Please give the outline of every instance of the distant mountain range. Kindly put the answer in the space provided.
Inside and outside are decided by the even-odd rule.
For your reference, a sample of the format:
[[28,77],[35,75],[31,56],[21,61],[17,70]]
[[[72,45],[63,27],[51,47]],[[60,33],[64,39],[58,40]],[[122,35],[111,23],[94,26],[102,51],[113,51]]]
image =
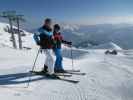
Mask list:
[[[62,28],[62,30],[61,31],[64,37],[64,39],[69,40],[67,41],[72,41],[74,46],[80,48],[84,48],[89,49],[94,47],[99,46],[103,44],[109,43],[111,42],[118,45],[119,46],[124,49],[133,49],[133,24],[107,24],[89,25],[82,25],[64,24],[65,23],[61,24]],[[8,24],[2,23],[0,23],[0,44],[8,45],[12,44],[8,41],[10,41],[10,37],[9,33],[5,31],[5,28],[7,28]],[[27,34],[23,40],[24,42],[25,40],[24,45],[26,42],[26,45],[29,44],[31,48],[34,44],[31,44],[35,42],[33,42],[32,33],[36,32],[36,29],[32,30],[31,29],[30,33],[23,30],[25,34],[26,33]]]
[[94,46],[100,45],[106,43],[112,42],[115,43],[121,47],[125,49],[133,49],[133,25],[131,24],[113,24],[115,25],[111,24],[99,24],[97,25],[76,25],[78,26],[74,25],[75,26],[71,25],[61,25],[63,26],[62,28],[62,32],[64,36],[67,40],[71,40],[76,47],[85,48],[90,48]]

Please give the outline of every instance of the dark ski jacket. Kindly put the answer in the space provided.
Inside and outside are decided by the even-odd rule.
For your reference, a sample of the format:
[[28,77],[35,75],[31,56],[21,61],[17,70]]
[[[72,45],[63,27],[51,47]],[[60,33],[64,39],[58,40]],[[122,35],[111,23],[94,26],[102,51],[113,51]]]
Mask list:
[[58,33],[54,32],[53,34],[54,38],[54,44],[53,48],[56,49],[56,48],[60,49],[61,47],[61,45],[62,43],[67,44],[71,44],[71,42],[65,41],[63,38],[63,37],[60,32]]
[[34,39],[38,45],[41,45],[39,46],[43,49],[52,49],[53,47],[53,39],[52,38],[53,34],[52,29],[45,26],[44,26],[40,28],[39,28],[37,33],[34,34]]

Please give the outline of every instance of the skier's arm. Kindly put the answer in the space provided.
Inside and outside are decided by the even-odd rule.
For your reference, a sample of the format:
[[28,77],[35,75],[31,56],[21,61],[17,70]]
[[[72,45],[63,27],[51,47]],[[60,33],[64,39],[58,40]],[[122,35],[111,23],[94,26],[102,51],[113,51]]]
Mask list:
[[41,44],[40,43],[40,37],[39,39],[40,34],[41,33],[38,32],[34,33],[33,37],[37,45]]
[[72,45],[72,42],[67,41],[63,39],[63,35],[62,37],[61,35],[62,41],[63,44]]
[[66,41],[67,40],[62,40],[62,43],[69,45],[72,45],[72,42]]
[[52,36],[53,34],[53,32],[49,32],[43,29],[44,28],[39,28],[38,31],[39,33],[44,34],[48,36]]

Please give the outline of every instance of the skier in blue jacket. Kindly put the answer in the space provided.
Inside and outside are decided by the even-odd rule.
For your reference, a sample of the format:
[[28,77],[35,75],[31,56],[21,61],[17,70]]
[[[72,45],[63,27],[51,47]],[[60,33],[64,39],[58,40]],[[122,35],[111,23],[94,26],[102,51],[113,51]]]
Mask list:
[[51,75],[54,74],[54,63],[53,54],[52,56],[53,50],[52,51],[53,47],[53,37],[52,39],[53,35],[52,29],[51,27],[52,23],[51,19],[47,18],[44,23],[44,25],[40,28],[39,28],[37,33],[34,34],[34,39],[36,42],[36,44],[40,46],[42,51],[44,51],[46,57],[43,71],[41,72],[47,73]]
[[65,71],[63,67],[62,60],[63,60],[61,48],[61,44],[63,43],[68,45],[72,45],[72,42],[69,42],[64,40],[62,34],[61,36],[60,27],[57,23],[56,25],[55,23],[54,28],[53,36],[54,40],[54,47],[53,48],[56,58],[54,71],[57,73],[61,73],[65,72]]

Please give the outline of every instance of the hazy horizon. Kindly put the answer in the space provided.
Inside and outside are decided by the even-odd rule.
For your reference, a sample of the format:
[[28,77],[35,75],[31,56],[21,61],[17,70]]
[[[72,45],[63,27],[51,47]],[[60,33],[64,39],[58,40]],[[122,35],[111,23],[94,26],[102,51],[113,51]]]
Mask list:
[[133,22],[133,10],[132,12],[133,7],[133,5],[132,7],[133,1],[131,0],[55,0],[57,1],[51,0],[22,0],[24,1],[16,0],[1,0],[0,7],[0,12],[10,10],[14,10],[18,13],[20,14],[24,14],[27,21],[25,24],[25,27],[33,28],[36,27],[41,26],[39,25],[43,23],[43,21],[46,17],[50,17],[51,18],[55,21],[60,22],[74,24],[90,25],[101,24],[112,24],[127,23],[132,24]]

